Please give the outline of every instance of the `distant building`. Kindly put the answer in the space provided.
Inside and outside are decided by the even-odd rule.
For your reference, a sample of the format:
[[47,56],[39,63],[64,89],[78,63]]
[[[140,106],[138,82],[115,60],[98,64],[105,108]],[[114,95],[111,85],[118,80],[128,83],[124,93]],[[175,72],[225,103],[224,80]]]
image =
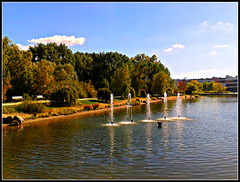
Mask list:
[[217,79],[217,83],[221,83],[224,87],[227,87],[227,89],[225,90],[233,92],[238,92],[238,76],[234,77],[228,75],[224,78],[219,78]]
[[[197,80],[198,82],[203,84],[203,82],[209,82],[207,83],[214,81],[216,83],[220,83],[224,86],[222,87],[227,87],[227,89],[225,90],[232,92],[238,92],[238,76],[233,77],[228,75],[225,78],[219,77],[206,78],[194,79],[185,79],[186,84],[187,83],[191,82],[191,80]],[[183,81],[183,79],[175,79],[176,86],[178,86],[180,81]]]

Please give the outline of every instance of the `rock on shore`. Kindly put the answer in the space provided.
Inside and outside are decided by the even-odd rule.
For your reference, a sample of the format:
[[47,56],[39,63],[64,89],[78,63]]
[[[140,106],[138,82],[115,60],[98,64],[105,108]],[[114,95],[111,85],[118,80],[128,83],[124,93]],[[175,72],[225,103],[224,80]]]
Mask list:
[[16,116],[13,117],[13,118],[10,116],[9,116],[5,118],[3,118],[3,124],[10,124],[8,125],[13,126],[23,123],[24,119],[21,117],[16,115]]

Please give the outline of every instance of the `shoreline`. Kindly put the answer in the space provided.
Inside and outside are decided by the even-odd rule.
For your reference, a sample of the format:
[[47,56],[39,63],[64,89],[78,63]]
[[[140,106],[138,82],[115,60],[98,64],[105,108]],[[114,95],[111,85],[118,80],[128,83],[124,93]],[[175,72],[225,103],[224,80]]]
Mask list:
[[[24,121],[22,124],[18,125],[16,126],[18,126],[30,123],[36,122],[47,121],[59,119],[70,119],[75,117],[87,115],[96,114],[109,111],[112,108],[108,107],[110,108],[96,109],[98,110],[83,111],[72,114],[66,115],[51,116],[45,117],[41,117],[33,119],[24,119]],[[167,100],[177,100],[178,96],[169,96],[171,97],[167,97]],[[124,106],[120,106],[114,107],[114,111],[116,109],[122,109],[127,107],[127,105],[122,105]],[[164,102],[161,100],[151,100],[150,98],[150,103],[160,102]],[[190,96],[188,95],[186,96],[180,96],[181,99],[190,99]],[[2,128],[5,129],[10,124],[2,124]],[[140,102],[140,105],[136,105],[138,106],[142,105],[146,105],[146,103]],[[148,99],[146,98],[142,98],[139,100],[145,101]],[[199,98],[203,98],[201,95]],[[163,97],[159,97],[163,99],[165,98]],[[8,114],[4,114],[2,116],[6,115]],[[193,95],[192,98],[195,98]],[[136,106],[131,106],[134,107]]]

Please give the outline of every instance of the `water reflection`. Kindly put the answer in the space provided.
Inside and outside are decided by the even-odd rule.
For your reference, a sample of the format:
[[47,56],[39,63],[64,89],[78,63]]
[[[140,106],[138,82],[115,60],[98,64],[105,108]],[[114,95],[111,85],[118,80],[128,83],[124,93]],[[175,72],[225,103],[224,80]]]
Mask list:
[[115,142],[114,139],[114,128],[112,127],[108,127],[110,140],[110,151],[109,155],[110,163],[111,167],[113,165],[114,153]]
[[[155,122],[144,123],[140,121],[146,118],[147,109],[146,105],[133,107],[134,125],[119,125],[119,127],[103,127],[109,120],[109,111],[96,115],[90,115],[86,117],[79,116],[69,120],[64,119],[27,124],[17,127],[10,127],[3,132],[3,179],[98,179],[204,179],[236,179],[238,170],[237,165],[237,130],[238,126],[237,113],[237,99],[228,101],[229,98],[216,99],[206,98],[199,101],[182,100],[181,109],[181,115],[194,119],[195,121],[186,121],[164,122],[162,128],[158,128]],[[151,110],[152,118],[158,118],[163,115],[165,107],[164,102],[159,102],[151,104]],[[172,116],[177,114],[177,102],[168,100],[166,113]],[[114,110],[114,121],[119,124],[126,116],[126,110],[124,109]],[[204,112],[207,107],[209,112]],[[217,108],[214,104],[218,104]]]
[[154,123],[147,123],[146,129],[146,133],[147,145],[147,157],[150,157],[152,148],[152,124]]
[[162,138],[163,136],[162,141],[163,141],[163,145],[166,151],[168,151],[169,144],[168,146],[169,142],[169,124],[172,124],[168,122],[164,122],[164,124],[162,128],[161,129],[163,134]]

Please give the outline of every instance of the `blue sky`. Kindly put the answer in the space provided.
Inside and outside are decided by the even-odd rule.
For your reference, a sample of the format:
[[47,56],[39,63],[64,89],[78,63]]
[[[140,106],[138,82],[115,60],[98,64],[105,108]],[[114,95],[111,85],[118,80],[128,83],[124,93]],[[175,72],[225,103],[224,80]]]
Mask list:
[[197,3],[178,3],[174,2],[170,3],[158,2],[147,3],[143,2],[139,3],[86,3],[79,2],[69,3],[47,3],[43,2],[37,3],[12,3],[2,2],[2,37],[6,36],[24,50],[30,45],[35,45],[39,42],[45,43],[50,42],[64,43],[74,52],[108,52],[112,51],[127,55],[129,58],[143,53],[149,56],[156,54],[158,58],[170,71],[172,78],[210,78],[213,76],[225,77],[227,74],[233,76],[238,75],[238,3],[234,2],[228,3],[205,3],[201,2]]

